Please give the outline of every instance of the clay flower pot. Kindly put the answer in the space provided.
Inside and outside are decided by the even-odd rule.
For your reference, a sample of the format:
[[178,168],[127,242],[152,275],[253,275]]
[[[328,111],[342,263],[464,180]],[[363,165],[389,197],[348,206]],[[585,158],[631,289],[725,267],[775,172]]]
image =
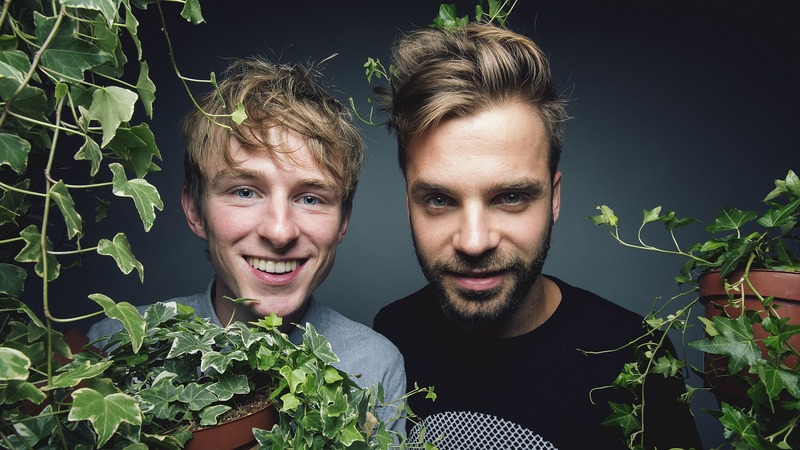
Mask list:
[[[749,278],[755,288],[762,297],[774,296],[773,305],[777,306],[777,312],[782,317],[790,317],[789,324],[800,325],[800,273],[765,270],[750,270]],[[704,363],[709,385],[721,400],[732,402],[746,395],[747,383],[732,377],[727,377],[727,357],[706,353]],[[731,318],[738,318],[742,309],[730,307],[723,281],[718,272],[709,272],[699,277],[699,294],[701,303],[705,306],[705,317],[710,319],[721,314],[721,310],[725,309]],[[763,311],[763,306],[746,283],[743,283],[745,309]],[[754,340],[763,340],[768,334],[757,323],[753,328]],[[738,281],[743,275],[743,271],[734,271],[726,277],[729,283]],[[793,368],[797,366],[797,356],[791,356],[782,361],[788,366]],[[795,335],[788,342],[794,347],[800,350],[800,335]],[[762,343],[758,342],[764,356],[768,355]],[[766,313],[761,312],[763,318]]]
[[257,445],[252,431],[255,428],[270,430],[278,420],[277,410],[272,403],[258,410],[235,420],[218,425],[193,431],[192,437],[185,445],[184,450],[228,450],[252,448]]

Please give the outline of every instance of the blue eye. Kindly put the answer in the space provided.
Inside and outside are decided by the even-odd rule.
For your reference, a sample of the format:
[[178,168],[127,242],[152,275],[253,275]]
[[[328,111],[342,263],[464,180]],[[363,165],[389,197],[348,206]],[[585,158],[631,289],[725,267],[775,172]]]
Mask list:
[[507,193],[502,195],[501,200],[503,203],[508,204],[516,204],[521,202],[522,201],[522,197],[523,196],[518,193]]
[[318,198],[313,196],[304,196],[302,199],[302,203],[305,205],[313,206],[319,204],[319,201],[320,202]]
[[431,207],[439,208],[447,206],[449,202],[446,196],[440,195],[434,195],[429,197],[426,201]]
[[244,199],[248,199],[253,198],[254,194],[253,190],[248,188],[237,188],[235,192],[237,196]]

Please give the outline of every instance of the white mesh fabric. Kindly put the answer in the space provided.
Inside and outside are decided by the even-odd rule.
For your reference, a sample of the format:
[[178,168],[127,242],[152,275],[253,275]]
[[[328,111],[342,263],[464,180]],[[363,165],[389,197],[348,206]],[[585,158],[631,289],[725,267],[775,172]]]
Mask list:
[[408,436],[408,443],[432,443],[440,450],[465,450],[469,449],[480,450],[558,450],[553,445],[537,434],[510,421],[490,415],[476,412],[464,411],[448,411],[429,416],[424,419],[424,437],[420,440],[420,423],[414,426]]

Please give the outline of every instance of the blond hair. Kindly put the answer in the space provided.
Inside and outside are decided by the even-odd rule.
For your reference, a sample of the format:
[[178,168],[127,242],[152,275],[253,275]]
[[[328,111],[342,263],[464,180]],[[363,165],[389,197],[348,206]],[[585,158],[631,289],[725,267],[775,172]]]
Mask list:
[[[230,153],[230,137],[234,138],[247,150],[263,149],[273,158],[284,150],[270,141],[270,130],[276,127],[285,127],[303,135],[316,165],[340,186],[343,206],[350,207],[364,163],[364,145],[362,137],[352,121],[350,111],[325,91],[320,82],[318,72],[297,64],[276,65],[259,57],[235,61],[226,69],[225,78],[214,91],[208,93],[199,102],[199,107],[225,128],[214,123],[195,107],[185,118],[182,127],[186,142],[186,150],[184,159],[185,185],[196,204],[201,207],[205,188],[203,175],[210,176],[206,171],[210,163],[220,157],[230,166],[235,165]],[[239,125],[228,116],[214,117],[220,115],[230,115],[241,101],[248,118]]]

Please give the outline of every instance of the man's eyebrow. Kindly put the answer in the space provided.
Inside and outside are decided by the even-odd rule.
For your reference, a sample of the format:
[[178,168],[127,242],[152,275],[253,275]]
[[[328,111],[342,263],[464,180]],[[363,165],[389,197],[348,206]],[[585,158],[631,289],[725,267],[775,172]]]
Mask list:
[[409,190],[412,195],[418,195],[433,192],[447,193],[450,190],[443,185],[431,182],[424,180],[417,180],[411,185]]
[[210,181],[210,185],[216,185],[226,180],[235,179],[254,179],[258,178],[258,173],[252,170],[243,168],[227,167],[216,172],[216,173]]
[[541,180],[526,178],[498,183],[492,186],[492,191],[526,191],[530,193],[534,193],[545,192],[547,184]]

